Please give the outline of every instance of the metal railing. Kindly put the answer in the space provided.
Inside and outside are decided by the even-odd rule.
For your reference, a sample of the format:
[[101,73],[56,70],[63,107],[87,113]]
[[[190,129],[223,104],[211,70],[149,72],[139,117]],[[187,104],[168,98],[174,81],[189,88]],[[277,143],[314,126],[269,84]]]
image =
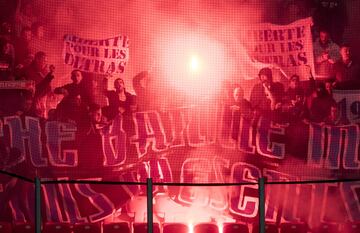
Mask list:
[[297,184],[332,183],[355,182],[360,182],[360,179],[349,179],[327,180],[316,180],[294,181],[287,181],[283,182],[273,181],[269,182],[263,177],[259,178],[257,182],[226,183],[159,183],[153,182],[152,178],[148,178],[146,182],[134,182],[112,181],[84,180],[46,180],[42,181],[40,177],[35,177],[33,180],[7,171],[0,170],[0,174],[2,174],[20,179],[21,180],[31,183],[35,185],[35,233],[41,233],[42,220],[41,217],[41,186],[47,184],[73,184],[77,183],[84,184],[95,184],[118,185],[147,185],[147,219],[148,233],[153,233],[153,185],[180,186],[230,186],[251,185],[258,184],[259,204],[258,208],[259,212],[259,233],[265,233],[265,184],[271,184],[277,185],[280,184]]

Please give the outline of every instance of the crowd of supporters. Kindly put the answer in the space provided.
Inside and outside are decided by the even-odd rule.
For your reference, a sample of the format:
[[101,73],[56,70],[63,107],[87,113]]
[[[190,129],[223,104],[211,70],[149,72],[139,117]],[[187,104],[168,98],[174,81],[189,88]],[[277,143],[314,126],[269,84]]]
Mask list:
[[[70,76],[71,82],[60,87],[52,87],[55,67],[48,65],[46,53],[41,50],[44,45],[44,30],[46,26],[38,21],[31,4],[27,3],[15,14],[14,23],[1,22],[0,53],[0,81],[23,80],[33,81],[34,87],[30,90],[0,89],[0,116],[13,115],[26,115],[54,120],[78,123],[83,119],[89,119],[98,122],[109,122],[120,114],[126,119],[135,111],[150,110],[156,101],[151,96],[147,87],[148,72],[142,72],[133,78],[133,88],[136,95],[130,94],[125,88],[125,82],[121,79],[116,79],[113,84],[114,90],[110,91],[102,87],[96,79],[92,78],[84,80],[81,70],[73,70]],[[324,4],[317,6],[319,10],[312,15],[317,22],[314,32],[318,35],[314,41],[315,79],[309,74],[309,81],[301,82],[298,74],[293,74],[287,83],[274,82],[271,68],[263,68],[259,73],[259,82],[252,87],[249,100],[245,98],[244,91],[240,84],[227,90],[228,96],[226,103],[229,110],[237,112],[248,118],[261,115],[269,117],[274,121],[280,123],[289,123],[299,121],[308,121],[334,125],[347,124],[339,115],[339,110],[335,101],[332,96],[333,89],[360,89],[360,66],[353,57],[351,45],[342,42],[342,25],[331,25],[339,22],[332,19],[324,20],[325,14],[320,8],[326,8]],[[294,1],[290,4],[286,5],[288,13],[293,16],[304,17],[300,10],[307,6],[298,3],[300,1]],[[327,4],[328,10],[333,7],[341,11],[341,1],[319,1]],[[48,99],[59,95],[62,99],[52,108],[47,107]],[[107,106],[101,106],[95,101],[96,93],[107,98]],[[340,5],[332,6],[333,2]],[[332,13],[327,17],[333,17]]]
[[[272,71],[268,68],[263,68],[259,74],[259,82],[253,86],[249,101],[244,96],[244,91],[240,85],[238,85],[232,89],[232,97],[229,98],[228,110],[227,115],[240,114],[246,119],[252,120],[255,117],[263,116],[269,118],[276,123],[282,124],[303,122],[308,123],[310,122],[331,125],[340,125],[348,123],[342,119],[336,102],[332,96],[334,82],[330,80],[323,82],[317,82],[311,78],[304,86],[300,81],[298,75],[293,75],[289,81],[288,87],[285,91],[283,83],[272,81]],[[236,121],[237,117],[232,117]]]
[[292,75],[287,82],[274,82],[272,69],[268,68],[261,69],[258,76],[259,82],[252,87],[249,100],[244,98],[244,91],[239,84],[234,87],[228,88],[229,96],[234,96],[229,98],[229,105],[231,109],[237,109],[246,115],[253,114],[253,116],[263,116],[270,117],[273,122],[280,123],[295,123],[301,121],[332,125],[342,125],[350,123],[347,118],[341,115],[338,104],[333,97],[333,90],[343,91],[348,90],[360,90],[360,64],[353,57],[350,44],[344,43],[338,45],[331,41],[329,32],[325,29],[319,29],[319,36],[314,43],[314,54],[316,78],[315,79],[310,71],[308,80],[304,81],[300,81],[300,77],[296,74]]

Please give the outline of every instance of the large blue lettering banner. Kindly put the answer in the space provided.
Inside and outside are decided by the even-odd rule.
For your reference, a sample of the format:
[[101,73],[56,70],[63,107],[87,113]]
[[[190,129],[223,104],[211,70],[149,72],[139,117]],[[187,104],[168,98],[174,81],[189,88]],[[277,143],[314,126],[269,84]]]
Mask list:
[[[218,183],[257,182],[258,177],[265,177],[270,181],[292,181],[349,178],[357,178],[360,170],[359,149],[360,126],[355,123],[342,126],[333,126],[300,122],[295,124],[278,125],[263,117],[244,118],[234,110],[229,111],[222,106],[194,106],[187,108],[173,109],[167,112],[151,111],[133,113],[131,120],[119,116],[105,126],[88,128],[68,123],[53,121],[47,121],[27,116],[10,116],[0,119],[0,169],[31,178],[37,176],[44,180],[57,180],[80,179],[145,182],[148,177],[159,183],[173,182],[194,183]],[[135,212],[135,221],[142,221],[146,219],[145,195],[146,187],[135,185],[120,185],[116,186],[79,184],[47,184],[42,186],[44,221],[67,222],[93,222],[103,220],[120,212]],[[267,185],[266,216],[268,221],[285,220],[306,220],[309,224],[327,220],[352,221],[360,220],[359,182],[340,183],[283,185]],[[156,203],[153,210],[157,213],[165,213],[165,221],[181,221],[184,211],[196,207],[197,211],[203,210],[203,216],[235,220],[254,221],[258,214],[257,184],[249,185],[222,187],[183,187],[154,186]],[[33,186],[11,177],[0,176],[0,202],[4,203],[0,209],[1,220],[28,221],[33,220]]]

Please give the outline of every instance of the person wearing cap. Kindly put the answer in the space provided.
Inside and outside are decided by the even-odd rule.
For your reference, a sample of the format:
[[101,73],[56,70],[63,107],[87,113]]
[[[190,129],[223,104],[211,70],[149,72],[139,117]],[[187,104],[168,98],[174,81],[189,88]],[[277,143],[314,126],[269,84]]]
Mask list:
[[360,87],[360,67],[359,63],[354,60],[352,56],[352,53],[350,45],[345,43],[340,46],[340,51],[341,59],[335,63],[334,67],[334,71],[336,80],[334,84],[335,88],[340,89],[359,89]]

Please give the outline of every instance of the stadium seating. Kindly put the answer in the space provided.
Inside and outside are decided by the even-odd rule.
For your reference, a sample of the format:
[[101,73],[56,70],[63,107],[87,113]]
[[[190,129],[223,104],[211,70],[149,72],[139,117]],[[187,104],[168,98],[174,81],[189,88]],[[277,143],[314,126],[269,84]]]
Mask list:
[[335,223],[322,223],[320,226],[316,227],[313,231],[313,233],[339,233],[339,225]]
[[72,231],[72,225],[68,223],[45,223],[43,227],[42,233],[71,233]]
[[236,223],[227,223],[223,224],[223,233],[249,233],[249,230],[247,225],[246,224]]
[[82,223],[80,224],[75,224],[73,229],[73,233],[101,233],[101,224],[97,223]]
[[217,225],[212,223],[202,223],[198,224],[194,226],[194,231],[192,232],[197,233],[219,233],[219,230]]
[[129,224],[126,222],[120,222],[116,223],[112,223],[104,224],[103,227],[103,233],[128,233],[132,232],[130,230]]
[[[266,223],[265,228],[265,232],[268,233],[279,233],[279,230],[277,226],[273,223]],[[259,233],[259,225],[255,224],[253,226],[252,233]]]
[[[133,233],[147,233],[147,223],[134,223],[133,226]],[[153,233],[160,233],[160,227],[158,223],[153,223]]]
[[33,224],[29,223],[17,223],[13,225],[13,231],[11,232],[16,233],[34,233],[35,231],[35,226]]
[[360,222],[350,222],[352,223],[347,223],[342,226],[342,230],[339,232],[344,233],[359,233],[360,231]]
[[291,223],[284,223],[280,224],[280,233],[307,233],[308,231],[308,226],[304,223],[293,223],[289,222]]
[[163,229],[163,233],[189,233],[189,228],[186,224],[178,223],[166,223],[168,224],[164,224]]
[[11,223],[7,222],[0,222],[0,233],[11,233],[12,231],[12,227]]

